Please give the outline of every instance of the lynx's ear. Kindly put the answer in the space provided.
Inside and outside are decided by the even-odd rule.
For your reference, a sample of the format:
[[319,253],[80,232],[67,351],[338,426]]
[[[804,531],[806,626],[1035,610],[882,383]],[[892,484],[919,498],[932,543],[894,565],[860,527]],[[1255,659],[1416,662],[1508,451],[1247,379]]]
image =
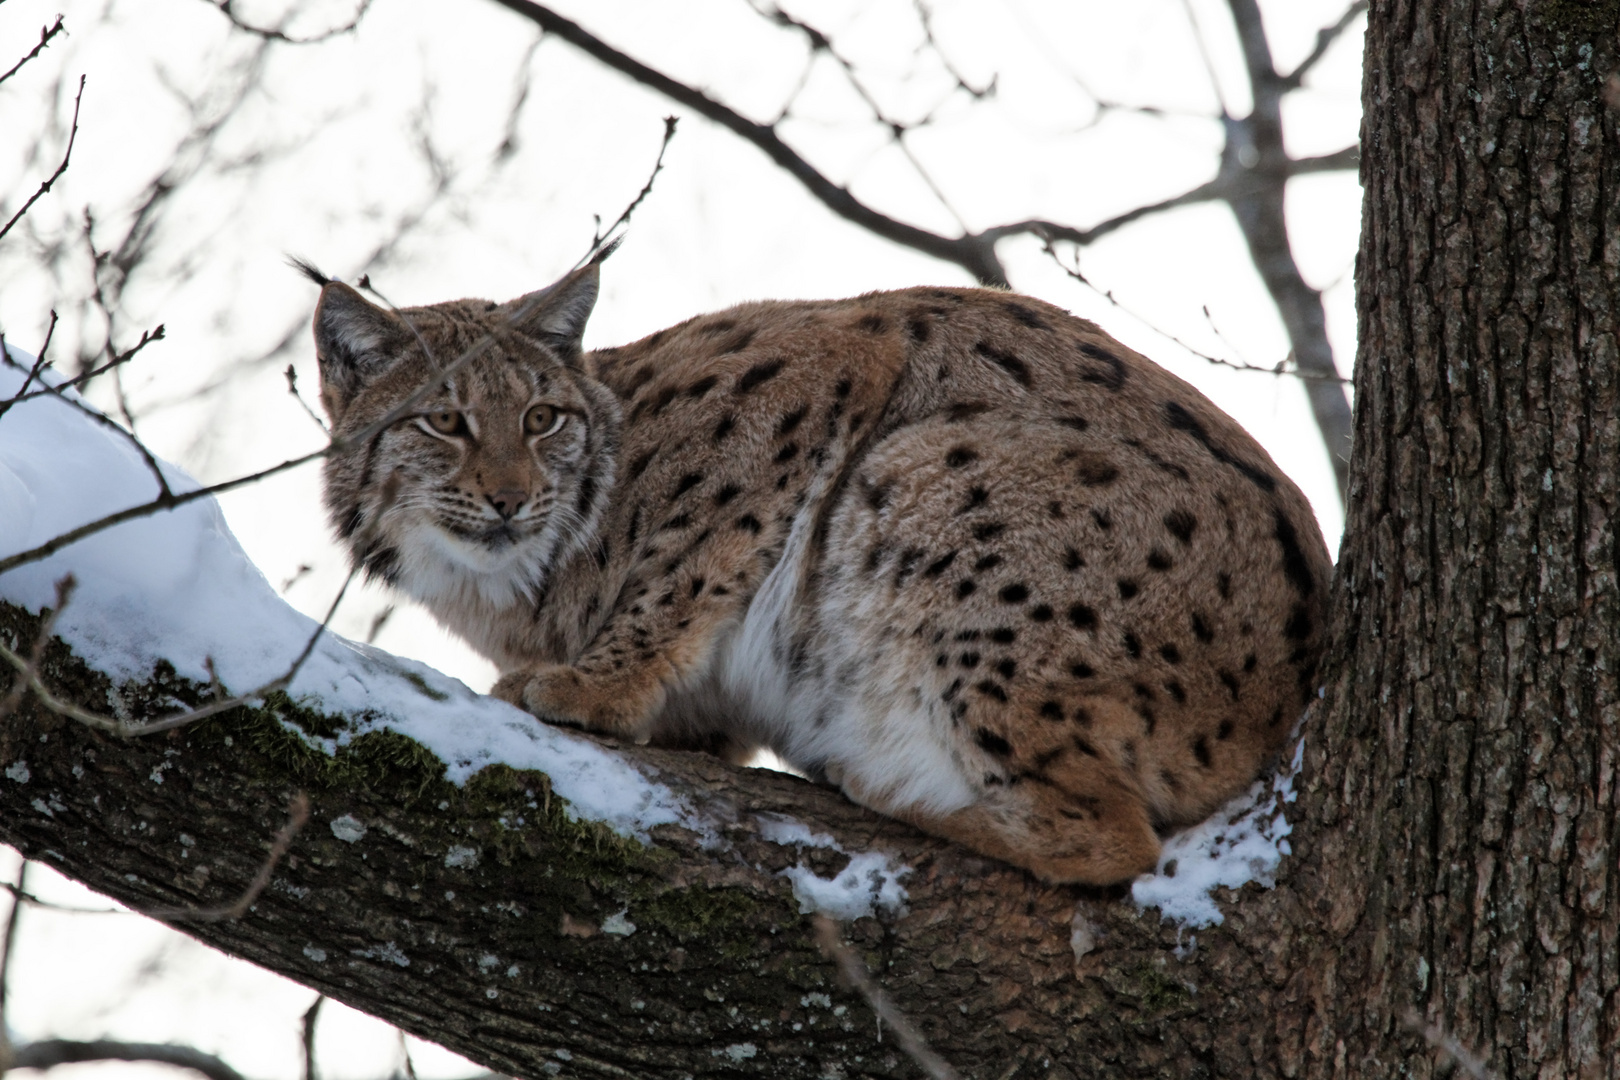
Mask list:
[[340,282],[329,281],[323,287],[314,318],[314,335],[322,383],[321,399],[334,425],[353,396],[411,342],[410,330],[388,311],[368,302],[354,289]]
[[497,309],[515,330],[553,349],[565,363],[572,364],[580,355],[583,330],[596,302],[599,286],[599,260],[594,260],[549,286],[511,301]]

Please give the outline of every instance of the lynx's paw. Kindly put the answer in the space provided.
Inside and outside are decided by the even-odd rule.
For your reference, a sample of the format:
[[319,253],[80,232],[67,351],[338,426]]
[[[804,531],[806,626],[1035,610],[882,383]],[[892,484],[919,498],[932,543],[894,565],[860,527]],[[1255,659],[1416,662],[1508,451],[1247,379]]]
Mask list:
[[560,665],[544,665],[512,672],[500,678],[491,690],[491,695],[511,703],[550,723],[579,728],[639,743],[649,740],[654,703],[645,692],[637,692],[638,688],[616,684],[604,685],[574,668]]

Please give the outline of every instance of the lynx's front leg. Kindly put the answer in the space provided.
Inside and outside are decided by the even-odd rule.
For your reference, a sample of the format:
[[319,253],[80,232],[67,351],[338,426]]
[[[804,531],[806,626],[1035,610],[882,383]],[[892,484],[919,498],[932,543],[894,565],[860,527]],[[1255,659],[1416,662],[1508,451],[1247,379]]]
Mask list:
[[672,691],[701,680],[711,667],[720,638],[741,620],[753,583],[745,570],[727,571],[731,552],[709,551],[690,559],[682,572],[660,578],[652,588],[633,576],[622,592],[615,611],[573,664],[537,664],[504,674],[490,692],[548,721],[637,742],[647,742],[656,732],[658,720]]

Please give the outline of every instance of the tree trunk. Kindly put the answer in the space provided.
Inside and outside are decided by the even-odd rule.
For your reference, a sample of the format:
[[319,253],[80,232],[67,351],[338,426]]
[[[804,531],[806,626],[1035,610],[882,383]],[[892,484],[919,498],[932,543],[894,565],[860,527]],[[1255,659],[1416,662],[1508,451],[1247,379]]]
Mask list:
[[1409,1010],[1480,1053],[1499,1077],[1620,1077],[1620,894],[1616,879],[1616,773],[1620,752],[1620,607],[1616,597],[1620,346],[1620,162],[1614,72],[1620,3],[1375,2],[1367,36],[1363,134],[1364,225],[1358,265],[1357,423],[1349,516],[1339,569],[1336,646],[1323,714],[1307,737],[1306,819],[1295,835],[1304,860],[1289,883],[1325,936],[1299,955],[1296,997],[1309,1003],[1309,1075],[1375,1077],[1431,1072]]
[[[969,1078],[1430,1075],[1475,1050],[1499,1077],[1620,1077],[1612,1049],[1620,1037],[1615,771],[1620,758],[1620,613],[1615,526],[1620,447],[1616,297],[1620,297],[1620,81],[1611,81],[1620,3],[1547,0],[1530,16],[1510,3],[1374,4],[1369,25],[1364,158],[1366,221],[1358,276],[1361,325],[1351,502],[1325,696],[1310,723],[1293,859],[1278,889],[1230,898],[1226,925],[1190,938],[1107,892],[1047,887],[784,776],[734,769],[702,756],[618,747],[627,760],[698,807],[724,842],[665,826],[643,845],[567,815],[541,775],[491,769],[457,790],[436,762],[400,736],[365,735],[329,758],[283,724],[327,725],[279,701],[126,745],[45,713],[32,697],[0,726],[0,839],[135,907],[229,903],[258,870],[292,791],[308,790],[316,810],[269,888],[242,920],[183,924],[190,933],[491,1066],[527,1076],[916,1076],[916,1070],[822,957],[782,870],[798,862],[829,878],[847,857],[763,841],[757,814],[790,813],[853,851],[880,850],[909,866],[907,911],[860,919],[845,929],[876,978],[941,1054]],[[105,708],[107,683],[57,644],[46,677],[77,700]],[[122,695],[135,717],[206,689],[161,678]],[[38,621],[0,604],[0,634],[26,644]]]

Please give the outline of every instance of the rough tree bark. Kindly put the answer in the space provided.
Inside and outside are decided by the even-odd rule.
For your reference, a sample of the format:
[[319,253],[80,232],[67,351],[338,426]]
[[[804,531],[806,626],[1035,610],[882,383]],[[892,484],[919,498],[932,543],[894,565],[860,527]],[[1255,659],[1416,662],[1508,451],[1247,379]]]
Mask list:
[[[311,793],[316,815],[248,918],[186,927],[188,932],[493,1066],[529,1076],[915,1076],[859,1000],[839,988],[779,870],[800,858],[830,875],[843,857],[762,842],[753,814],[773,810],[811,821],[852,851],[878,847],[913,866],[908,914],[858,920],[847,931],[880,981],[939,1051],[969,1077],[1431,1076],[1472,1047],[1499,1077],[1620,1077],[1620,910],[1614,841],[1620,737],[1620,606],[1617,602],[1620,324],[1620,79],[1614,78],[1619,3],[1404,0],[1373,5],[1368,36],[1363,168],[1367,212],[1358,274],[1361,327],[1351,505],[1324,698],[1310,720],[1293,858],[1276,890],[1229,897],[1227,924],[1190,941],[1110,893],[1045,887],[782,776],[735,770],[699,755],[618,750],[722,825],[718,850],[671,826],[641,846],[564,815],[540,775],[493,771],[456,790],[414,743],[370,735],[326,758],[282,724],[325,725],[280,701],[125,746],[43,712],[32,698],[0,728],[0,839],[138,908],[228,901],[252,878],[293,790]],[[56,647],[46,677],[83,702],[105,705],[106,682]],[[135,716],[205,690],[160,680],[123,698]],[[26,643],[36,620],[0,606],[0,633]]]

